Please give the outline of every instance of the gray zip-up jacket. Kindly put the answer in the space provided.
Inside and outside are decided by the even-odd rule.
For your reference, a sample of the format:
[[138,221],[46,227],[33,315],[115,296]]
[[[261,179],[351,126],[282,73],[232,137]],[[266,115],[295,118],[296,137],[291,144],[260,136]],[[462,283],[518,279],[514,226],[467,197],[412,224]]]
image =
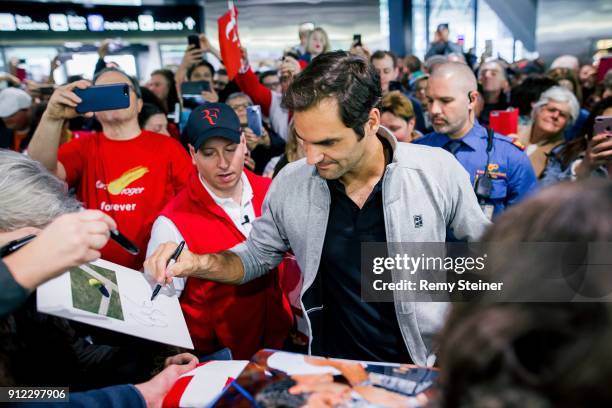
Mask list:
[[[448,229],[456,239],[473,241],[479,238],[490,223],[479,206],[467,173],[458,161],[444,149],[398,142],[389,131],[381,127],[377,135],[388,139],[394,151],[392,161],[387,167],[382,186],[385,227],[387,242],[445,242]],[[266,273],[278,265],[287,250],[292,249],[303,274],[302,296],[314,281],[319,268],[328,220],[331,198],[326,181],[318,175],[316,168],[303,159],[286,166],[274,180],[265,198],[261,217],[257,219],[247,240],[231,249],[240,257],[244,266],[244,283]],[[430,365],[436,360],[432,349],[433,337],[442,326],[448,307],[448,303],[414,302],[409,292],[395,291],[394,296],[395,310],[401,332],[407,348],[415,364]],[[421,215],[422,225],[417,228],[412,221],[415,215]]]

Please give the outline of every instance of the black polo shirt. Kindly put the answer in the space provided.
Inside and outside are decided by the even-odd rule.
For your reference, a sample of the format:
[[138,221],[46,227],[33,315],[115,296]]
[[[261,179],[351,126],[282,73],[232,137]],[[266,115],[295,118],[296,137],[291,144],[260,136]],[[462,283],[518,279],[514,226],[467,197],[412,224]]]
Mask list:
[[[315,332],[313,353],[333,357],[374,361],[382,361],[407,363],[411,362],[398,325],[393,302],[368,303],[361,301],[361,242],[386,242],[382,195],[383,173],[361,210],[346,194],[344,186],[339,180],[327,180],[331,196],[330,212],[317,280],[323,308],[316,320],[320,326]],[[386,140],[382,142],[388,153],[387,157],[392,157],[392,151]]]

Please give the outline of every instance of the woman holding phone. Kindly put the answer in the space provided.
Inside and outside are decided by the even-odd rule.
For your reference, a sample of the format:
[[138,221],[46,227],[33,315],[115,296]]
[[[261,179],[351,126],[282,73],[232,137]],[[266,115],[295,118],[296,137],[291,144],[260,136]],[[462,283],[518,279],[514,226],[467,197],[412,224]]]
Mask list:
[[[547,165],[540,181],[541,185],[547,185],[566,180],[580,180],[592,177],[610,177],[612,166],[612,133],[603,129],[599,129],[598,123],[610,123],[612,119],[612,96],[603,99],[593,106],[591,113],[585,123],[583,130],[584,137],[579,137],[554,149],[549,156]],[[599,122],[595,119],[599,117],[604,117]]]

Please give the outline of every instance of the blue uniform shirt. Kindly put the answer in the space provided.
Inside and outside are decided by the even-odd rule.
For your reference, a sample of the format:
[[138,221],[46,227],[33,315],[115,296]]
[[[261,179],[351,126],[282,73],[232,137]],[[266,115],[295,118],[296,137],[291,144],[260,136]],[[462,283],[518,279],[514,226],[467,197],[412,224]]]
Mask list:
[[[508,206],[518,202],[530,192],[536,188],[537,182],[535,174],[528,158],[521,148],[514,144],[511,138],[495,133],[493,140],[493,146],[490,152],[489,173],[492,178],[492,190],[488,203],[494,206],[494,215],[498,215]],[[471,130],[461,139],[461,143],[455,152],[455,156],[467,171],[473,186],[478,177],[484,176],[487,159],[487,130],[477,122],[476,122]],[[443,148],[451,141],[450,137],[444,134],[434,132],[412,142],[414,143]]]

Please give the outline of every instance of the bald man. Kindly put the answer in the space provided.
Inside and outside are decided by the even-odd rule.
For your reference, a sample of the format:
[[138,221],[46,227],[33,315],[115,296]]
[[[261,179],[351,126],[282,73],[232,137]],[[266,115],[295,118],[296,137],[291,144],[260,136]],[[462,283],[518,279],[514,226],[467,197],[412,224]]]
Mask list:
[[426,90],[426,95],[429,104],[428,111],[435,131],[414,142],[420,144],[443,148],[453,154],[468,172],[480,205],[486,216],[490,219],[502,212],[506,207],[519,201],[536,187],[536,178],[530,163],[521,146],[512,139],[494,132],[481,126],[475,118],[474,110],[478,97],[476,78],[468,66],[462,63],[450,62],[438,66],[430,76]]

